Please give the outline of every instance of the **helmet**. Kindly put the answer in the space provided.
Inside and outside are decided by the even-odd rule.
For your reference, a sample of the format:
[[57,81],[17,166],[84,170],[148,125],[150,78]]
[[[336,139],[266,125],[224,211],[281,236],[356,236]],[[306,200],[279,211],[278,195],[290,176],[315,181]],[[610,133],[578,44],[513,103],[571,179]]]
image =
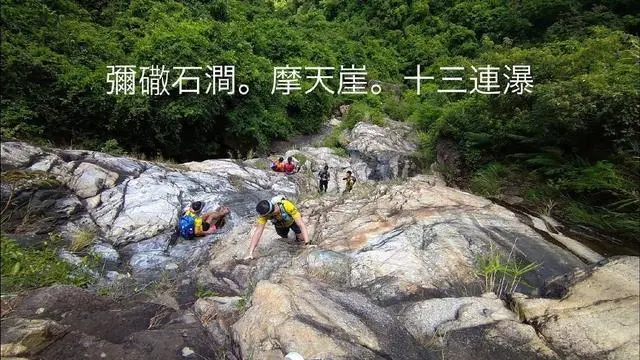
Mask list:
[[196,201],[191,204],[191,209],[198,213],[203,209],[204,205],[205,204],[201,201]]
[[273,212],[273,205],[270,201],[266,200],[261,200],[256,206],[256,212],[261,215],[267,215]]

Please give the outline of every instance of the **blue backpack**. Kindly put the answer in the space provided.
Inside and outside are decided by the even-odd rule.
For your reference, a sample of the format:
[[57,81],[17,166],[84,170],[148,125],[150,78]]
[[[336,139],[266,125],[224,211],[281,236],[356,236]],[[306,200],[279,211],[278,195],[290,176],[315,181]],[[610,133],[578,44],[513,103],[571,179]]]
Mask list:
[[180,217],[179,226],[179,232],[182,237],[189,240],[193,239],[195,236],[195,224],[196,214],[189,211],[187,211]]

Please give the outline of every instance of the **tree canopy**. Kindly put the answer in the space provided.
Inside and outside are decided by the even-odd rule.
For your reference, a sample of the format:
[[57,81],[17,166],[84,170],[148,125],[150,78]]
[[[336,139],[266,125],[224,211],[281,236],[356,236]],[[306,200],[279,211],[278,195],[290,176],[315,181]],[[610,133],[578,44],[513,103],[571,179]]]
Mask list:
[[[2,135],[41,143],[170,158],[178,161],[201,160],[234,152],[265,151],[272,140],[283,139],[292,134],[316,132],[334,108],[347,102],[355,107],[349,123],[364,119],[391,119],[413,123],[421,134],[421,156],[426,163],[433,162],[439,140],[452,140],[462,155],[464,169],[450,181],[485,195],[495,195],[514,183],[526,200],[542,208],[557,208],[566,219],[637,238],[640,227],[640,146],[638,142],[640,127],[640,3],[635,0],[532,0],[528,1],[466,0],[218,0],[109,0],[1,0]],[[234,65],[236,84],[247,84],[248,94],[203,94],[181,94],[169,85],[169,95],[109,95],[109,65],[182,66]],[[379,95],[330,94],[320,88],[311,93],[271,94],[274,66],[323,66],[337,69],[326,85],[335,90],[339,86],[336,74],[341,65],[367,66],[368,80],[377,80],[383,89]],[[442,81],[442,66],[464,66],[465,87],[471,86],[472,67],[530,65],[533,82],[532,93],[500,95],[440,93],[435,89],[451,86]],[[423,82],[420,96],[416,92],[416,83],[403,77],[415,75],[417,66],[437,79]],[[311,88],[313,81],[302,78],[302,89]]]

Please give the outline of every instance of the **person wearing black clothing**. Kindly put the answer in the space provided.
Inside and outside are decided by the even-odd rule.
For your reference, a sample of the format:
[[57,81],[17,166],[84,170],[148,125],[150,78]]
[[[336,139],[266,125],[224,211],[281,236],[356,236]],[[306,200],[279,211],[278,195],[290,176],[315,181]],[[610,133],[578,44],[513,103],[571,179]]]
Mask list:
[[330,176],[330,174],[328,170],[328,165],[325,165],[323,170],[319,172],[319,193],[325,192],[326,193]]

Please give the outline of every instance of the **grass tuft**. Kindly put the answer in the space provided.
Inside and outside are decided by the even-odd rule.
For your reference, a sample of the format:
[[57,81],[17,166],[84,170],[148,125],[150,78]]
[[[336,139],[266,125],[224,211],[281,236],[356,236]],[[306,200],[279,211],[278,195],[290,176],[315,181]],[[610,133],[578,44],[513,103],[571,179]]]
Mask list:
[[497,296],[501,298],[514,292],[519,284],[523,276],[539,267],[539,264],[533,263],[525,263],[519,262],[511,258],[516,244],[514,243],[510,253],[506,259],[492,245],[489,254],[480,256],[476,261],[476,271],[478,275],[484,278],[485,282],[484,292],[494,292]]
[[69,250],[76,253],[84,249],[93,243],[96,238],[96,233],[94,230],[87,229],[83,230],[80,230],[74,233]]

